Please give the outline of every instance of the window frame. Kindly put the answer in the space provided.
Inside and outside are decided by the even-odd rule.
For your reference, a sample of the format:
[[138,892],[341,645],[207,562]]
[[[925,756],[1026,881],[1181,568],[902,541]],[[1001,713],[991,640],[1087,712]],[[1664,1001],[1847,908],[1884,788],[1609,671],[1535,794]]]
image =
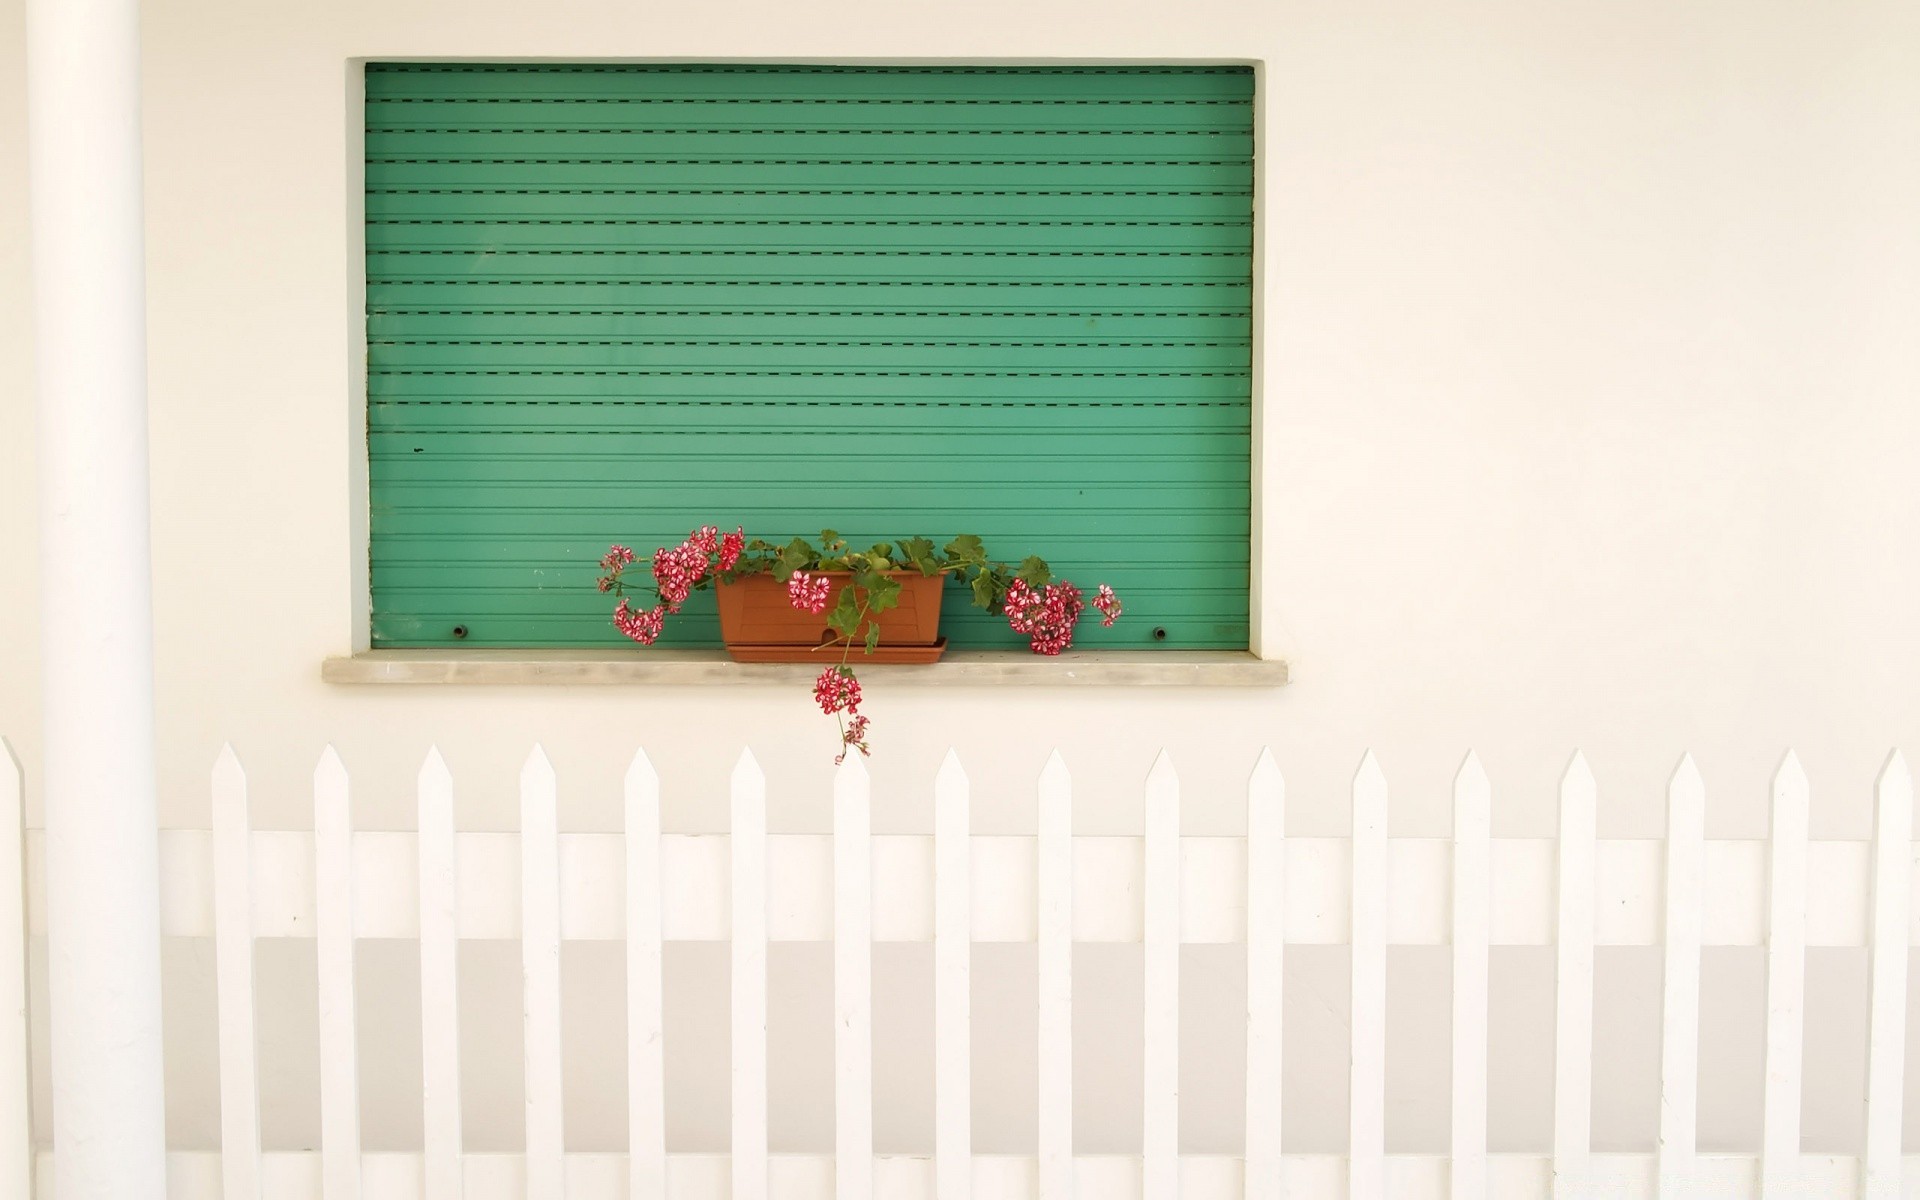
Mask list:
[[[596,664],[627,657],[612,648],[562,653],[522,651],[509,654],[457,647],[435,652],[372,649],[370,462],[368,444],[368,353],[366,256],[365,129],[366,66],[370,62],[565,62],[639,64],[696,61],[688,58],[647,56],[371,55],[346,59],[343,93],[346,288],[345,345],[348,367],[347,545],[348,653],[328,663],[422,660],[440,661],[525,659]],[[1250,304],[1250,405],[1248,647],[1245,651],[1155,651],[1152,658],[1174,660],[1175,675],[1187,676],[1186,663],[1205,663],[1210,682],[1221,673],[1207,659],[1222,656],[1265,667],[1266,682],[1285,682],[1286,666],[1277,641],[1276,590],[1267,585],[1277,563],[1270,547],[1275,535],[1266,513],[1273,486],[1268,467],[1275,459],[1266,378],[1270,344],[1276,335],[1269,322],[1267,229],[1274,193],[1267,176],[1272,166],[1267,149],[1270,96],[1263,59],[1170,57],[1026,59],[1015,57],[829,59],[714,55],[697,61],[779,65],[799,62],[855,66],[1156,66],[1248,66],[1253,74],[1253,195]],[[403,671],[404,679],[373,678],[379,670],[347,670],[331,665],[322,674],[334,682],[461,682],[460,673],[435,666]],[[724,661],[725,651],[687,651],[705,661]],[[1085,652],[1052,661],[1064,669],[1088,659]]]

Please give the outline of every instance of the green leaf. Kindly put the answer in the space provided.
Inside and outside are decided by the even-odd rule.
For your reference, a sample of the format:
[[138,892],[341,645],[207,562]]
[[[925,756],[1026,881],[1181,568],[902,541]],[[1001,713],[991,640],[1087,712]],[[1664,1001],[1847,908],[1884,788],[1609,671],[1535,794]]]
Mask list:
[[982,571],[974,576],[971,585],[974,606],[990,610],[997,597],[992,574],[988,571]]
[[829,615],[829,626],[844,638],[853,638],[860,619],[860,609],[855,597],[855,587],[848,585],[841,588],[838,601]]
[[880,542],[873,545],[869,553],[876,558],[883,559],[890,559],[893,552],[893,544],[886,542]]
[[1052,579],[1050,569],[1046,561],[1036,556],[1028,556],[1022,562],[1016,573],[1017,578],[1027,583],[1030,587],[1039,588],[1045,587]]
[[977,565],[985,563],[986,559],[983,543],[977,535],[966,534],[955,537],[946,547],[946,553],[951,560],[961,565]]
[[935,575],[940,568],[934,556],[934,544],[923,536],[900,540],[899,548],[906,561],[925,575]]
[[813,561],[815,557],[813,549],[805,540],[797,537],[778,551],[774,558],[773,573],[776,579],[781,582],[788,580],[795,571],[806,569]]
[[880,629],[877,623],[869,623],[865,635],[865,647],[866,653],[870,654],[874,652],[878,645],[880,637]]
[[870,583],[862,585],[867,591],[867,607],[870,613],[880,613],[898,605],[902,587],[899,581],[884,575],[874,575]]

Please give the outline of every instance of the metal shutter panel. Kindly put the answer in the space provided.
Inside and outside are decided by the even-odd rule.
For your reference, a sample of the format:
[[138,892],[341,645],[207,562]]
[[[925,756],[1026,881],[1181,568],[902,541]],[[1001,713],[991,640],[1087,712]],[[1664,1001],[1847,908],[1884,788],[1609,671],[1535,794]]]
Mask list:
[[[1081,586],[1112,582],[1128,607],[1114,630],[1083,621],[1076,644],[1115,647],[1244,647],[1248,641],[1252,76],[1242,67],[876,67],[673,65],[369,64],[366,81],[366,211],[373,640],[378,647],[455,644],[542,646],[620,643],[592,581],[607,543],[625,540],[643,554],[709,520],[776,541],[831,525],[856,543],[977,531],[1003,559],[1039,553]],[[956,646],[1017,646],[1022,640],[954,594],[943,627]],[[663,644],[713,644],[717,631],[709,593],[669,625]]]

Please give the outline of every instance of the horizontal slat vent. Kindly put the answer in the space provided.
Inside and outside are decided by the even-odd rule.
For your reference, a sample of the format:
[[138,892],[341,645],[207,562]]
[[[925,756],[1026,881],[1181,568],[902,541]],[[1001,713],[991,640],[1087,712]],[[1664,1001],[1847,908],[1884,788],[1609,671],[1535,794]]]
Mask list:
[[[1039,554],[1085,587],[1108,581],[1123,593],[1129,615],[1111,631],[1084,622],[1078,641],[1111,647],[1245,647],[1248,631],[1252,181],[1252,73],[1236,67],[925,68],[734,65],[369,64],[366,83],[366,222],[374,643],[386,646],[465,644],[540,646],[618,642],[593,581],[600,552],[617,539],[646,551],[709,519],[775,540],[833,525],[859,542],[977,531],[1003,558]],[[956,645],[1018,645],[1015,634],[953,596],[943,629]],[[689,646],[717,639],[711,597],[698,597],[662,641]]]

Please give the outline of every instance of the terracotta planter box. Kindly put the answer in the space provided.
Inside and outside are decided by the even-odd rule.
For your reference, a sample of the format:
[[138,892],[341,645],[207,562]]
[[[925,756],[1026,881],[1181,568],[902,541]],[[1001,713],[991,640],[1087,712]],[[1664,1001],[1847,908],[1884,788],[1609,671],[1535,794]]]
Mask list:
[[[715,584],[722,637],[731,656],[743,662],[812,662],[820,659],[823,646],[836,642],[825,613],[817,615],[792,608],[785,586],[766,573]],[[912,570],[887,573],[902,584],[898,604],[869,620],[880,628],[878,651],[868,657],[857,644],[853,657],[869,662],[929,662],[937,659],[946,646],[939,634],[939,619],[946,573],[929,576]],[[831,581],[830,606],[851,577],[849,572],[819,572]],[[864,636],[864,625],[855,640]]]

